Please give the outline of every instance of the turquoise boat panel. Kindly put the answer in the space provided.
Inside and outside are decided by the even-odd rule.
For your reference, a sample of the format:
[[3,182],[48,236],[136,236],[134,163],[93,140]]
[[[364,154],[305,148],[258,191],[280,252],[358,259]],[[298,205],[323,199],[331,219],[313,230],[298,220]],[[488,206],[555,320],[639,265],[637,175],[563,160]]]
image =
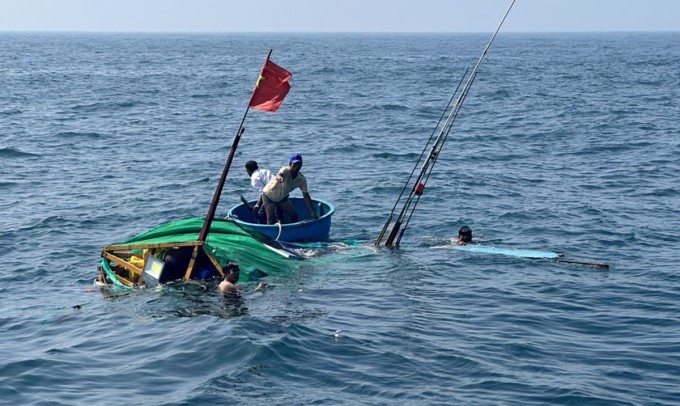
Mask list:
[[552,252],[534,250],[501,248],[479,245],[464,245],[462,246],[450,246],[454,249],[462,251],[479,253],[503,255],[524,258],[547,259],[555,259],[559,257],[559,254]]

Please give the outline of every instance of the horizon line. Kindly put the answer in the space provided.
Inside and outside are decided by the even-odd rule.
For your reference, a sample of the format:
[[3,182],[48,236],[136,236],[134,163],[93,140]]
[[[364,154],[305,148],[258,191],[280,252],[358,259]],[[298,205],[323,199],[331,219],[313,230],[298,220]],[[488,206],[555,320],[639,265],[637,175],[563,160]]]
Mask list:
[[[339,31],[247,31],[183,30],[168,31],[160,30],[150,30],[146,31],[142,30],[6,30],[0,29],[0,33],[52,33],[56,34],[67,33],[116,34],[487,34],[493,31]],[[680,30],[667,30],[661,29],[659,30],[566,30],[544,31],[502,31],[502,33],[509,34],[570,34],[591,33],[595,34],[604,33],[680,33]]]

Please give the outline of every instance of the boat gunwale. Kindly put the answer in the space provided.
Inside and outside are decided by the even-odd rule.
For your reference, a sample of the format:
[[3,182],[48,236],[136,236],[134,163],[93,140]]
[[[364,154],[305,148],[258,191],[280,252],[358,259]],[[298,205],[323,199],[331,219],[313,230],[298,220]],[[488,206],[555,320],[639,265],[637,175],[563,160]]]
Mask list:
[[[227,213],[226,219],[230,220],[239,225],[243,224],[249,227],[261,228],[263,229],[274,228],[278,229],[280,227],[284,229],[297,227],[304,225],[312,224],[326,219],[335,213],[335,207],[331,202],[316,198],[311,201],[328,206],[328,211],[324,214],[316,219],[305,219],[294,223],[274,224],[264,224],[249,222],[237,217],[232,214],[235,209],[245,205],[245,203],[241,203],[229,209]],[[249,204],[258,202],[256,200],[249,200]],[[293,199],[298,199],[302,200],[302,198],[294,197]]]

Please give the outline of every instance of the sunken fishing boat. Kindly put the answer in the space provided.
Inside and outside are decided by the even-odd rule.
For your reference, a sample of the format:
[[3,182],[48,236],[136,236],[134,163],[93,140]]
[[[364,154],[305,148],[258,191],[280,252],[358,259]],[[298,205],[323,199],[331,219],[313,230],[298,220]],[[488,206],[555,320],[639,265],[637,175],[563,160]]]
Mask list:
[[237,132],[206,216],[189,218],[163,224],[119,243],[105,246],[102,250],[98,276],[95,281],[98,285],[131,288],[151,287],[174,281],[205,280],[223,277],[227,268],[238,264],[240,271],[240,280],[254,279],[262,275],[270,275],[293,270],[303,257],[288,249],[279,242],[308,241],[320,241],[328,239],[334,206],[326,201],[312,200],[311,208],[314,212],[314,217],[298,197],[290,199],[302,220],[287,224],[264,225],[258,223],[252,214],[250,204],[246,202],[231,209],[226,218],[216,218],[216,211],[225,182],[241,137],[244,132],[244,122],[250,109],[273,112],[278,110],[290,88],[291,73],[270,60],[270,50],[260,73]]

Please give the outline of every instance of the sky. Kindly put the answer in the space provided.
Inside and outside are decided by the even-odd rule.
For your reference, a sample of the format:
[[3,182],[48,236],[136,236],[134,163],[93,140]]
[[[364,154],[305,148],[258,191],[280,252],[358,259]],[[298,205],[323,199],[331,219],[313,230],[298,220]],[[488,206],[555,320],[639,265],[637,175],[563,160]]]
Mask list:
[[[80,31],[113,32],[493,32],[512,0],[64,0],[0,0],[0,31]],[[680,0],[517,0],[503,27],[504,32],[584,32],[680,31]]]

